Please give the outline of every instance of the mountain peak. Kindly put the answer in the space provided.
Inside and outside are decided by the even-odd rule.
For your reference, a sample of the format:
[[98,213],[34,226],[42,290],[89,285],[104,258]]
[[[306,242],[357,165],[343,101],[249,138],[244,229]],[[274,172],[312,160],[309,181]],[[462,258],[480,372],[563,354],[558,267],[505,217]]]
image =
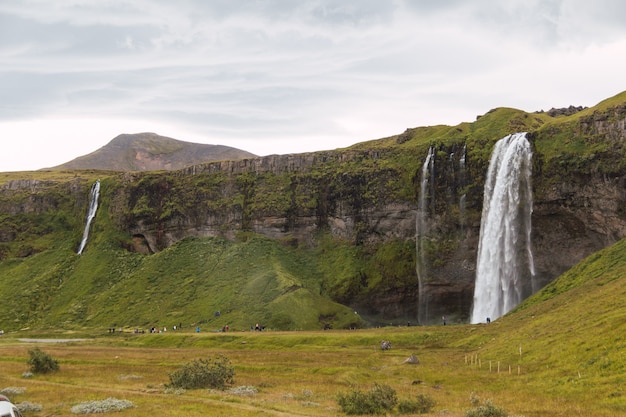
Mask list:
[[183,141],[163,136],[150,132],[132,134],[121,134],[112,139],[108,144],[93,152],[52,168],[56,170],[65,169],[92,169],[118,171],[139,171],[174,170],[183,168],[187,166],[218,160],[234,160],[257,157],[253,154],[236,148],[220,145],[202,144]]

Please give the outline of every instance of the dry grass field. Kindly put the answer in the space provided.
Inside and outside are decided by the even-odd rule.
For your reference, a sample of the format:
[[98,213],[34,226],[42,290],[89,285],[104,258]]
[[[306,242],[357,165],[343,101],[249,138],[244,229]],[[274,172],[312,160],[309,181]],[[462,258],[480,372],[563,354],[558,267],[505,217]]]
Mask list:
[[[41,405],[42,411],[23,413],[27,416],[73,416],[71,408],[80,403],[113,398],[132,402],[134,406],[115,414],[131,416],[318,416],[343,415],[337,401],[337,394],[355,389],[368,390],[376,383],[388,385],[395,389],[399,400],[415,398],[419,393],[431,397],[437,403],[430,415],[463,416],[476,405],[471,399],[491,402],[512,416],[616,416],[609,408],[596,408],[591,390],[587,398],[579,391],[573,392],[539,381],[545,376],[519,358],[515,363],[479,356],[480,349],[454,346],[463,340],[489,336],[487,326],[468,326],[453,326],[388,328],[352,331],[192,333],[91,335],[88,340],[77,342],[45,343],[24,342],[19,339],[35,335],[5,335],[0,338],[0,389],[21,388],[23,392],[10,397],[14,403],[28,402]],[[212,357],[219,354],[227,355],[235,369],[235,382],[231,388],[223,391],[203,389],[185,391],[166,389],[169,374],[193,359]],[[24,378],[29,352],[36,346],[59,361],[59,372]],[[383,351],[380,347],[380,340],[392,341],[392,349]],[[420,360],[419,364],[403,363],[412,354]]]

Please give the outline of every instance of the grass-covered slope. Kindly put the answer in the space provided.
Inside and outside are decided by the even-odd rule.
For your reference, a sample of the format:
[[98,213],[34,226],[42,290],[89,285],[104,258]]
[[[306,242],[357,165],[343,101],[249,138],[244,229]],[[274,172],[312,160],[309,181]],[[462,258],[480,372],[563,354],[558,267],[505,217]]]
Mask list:
[[539,392],[556,393],[566,401],[605,407],[619,415],[626,412],[626,404],[623,387],[626,382],[626,358],[624,354],[626,343],[626,240],[623,240],[587,258],[502,318],[488,325],[480,325],[460,344],[479,355],[483,367],[496,367],[499,361],[503,372],[508,373],[511,365],[513,373],[521,372],[527,382],[527,389]]
[[0,292],[5,300],[0,305],[0,328],[6,331],[27,328],[75,328],[148,327],[197,326],[209,330],[229,325],[230,329],[245,329],[258,323],[269,328],[292,329],[318,329],[330,324],[334,328],[362,326],[362,321],[352,310],[320,295],[324,269],[311,250],[305,251],[283,246],[277,241],[246,234],[235,242],[219,238],[185,239],[154,255],[144,255],[128,251],[130,235],[117,227],[111,216],[112,208],[104,186],[96,217],[93,221],[86,250],[80,255],[75,254],[83,231],[90,185],[99,177],[106,184],[116,181],[112,173],[94,172],[30,172],[26,173],[5,173],[0,176],[0,184],[4,189],[0,203]]
[[285,248],[270,240],[257,237],[237,244],[221,238],[185,239],[163,251],[151,256],[130,253],[109,241],[94,239],[82,255],[75,255],[75,247],[64,244],[25,259],[3,261],[0,265],[0,293],[10,295],[0,307],[0,321],[10,328],[37,327],[79,328],[134,327],[145,329],[150,327],[199,326],[206,330],[215,330],[227,325],[234,330],[247,329],[257,323],[275,329],[317,329],[329,324],[337,328],[362,326],[362,320],[351,310],[320,295],[319,268],[310,254]]

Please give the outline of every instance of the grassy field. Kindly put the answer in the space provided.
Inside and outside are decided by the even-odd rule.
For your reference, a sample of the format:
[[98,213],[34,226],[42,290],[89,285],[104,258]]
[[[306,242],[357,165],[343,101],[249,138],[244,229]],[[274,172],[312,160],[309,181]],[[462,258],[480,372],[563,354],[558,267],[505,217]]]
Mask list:
[[[605,383],[604,379],[574,371],[566,366],[556,369],[548,358],[518,350],[518,341],[514,338],[509,344],[503,331],[516,322],[507,318],[489,325],[464,325],[421,327],[399,327],[351,331],[198,333],[169,331],[161,334],[48,334],[44,336],[60,338],[75,337],[88,338],[84,341],[55,343],[24,342],[23,338],[40,336],[30,333],[5,335],[0,338],[0,389],[23,388],[23,393],[9,396],[16,403],[26,401],[44,406],[43,411],[25,414],[40,416],[71,416],[70,407],[83,402],[110,398],[131,401],[135,407],[122,411],[120,415],[139,416],[246,416],[250,415],[303,416],[343,415],[336,401],[338,393],[356,389],[369,390],[375,383],[388,385],[397,391],[398,399],[413,399],[420,393],[435,399],[436,406],[430,415],[464,416],[467,411],[474,408],[470,399],[488,400],[513,416],[614,416],[626,410],[622,387]],[[163,386],[169,382],[168,375],[192,359],[212,357],[222,353],[231,360],[236,372],[233,388],[225,391],[197,390],[170,392]],[[37,346],[60,362],[60,372],[26,378],[28,351]],[[384,351],[379,348],[382,340],[392,341],[392,349]],[[418,356],[419,364],[403,363],[411,355]]]

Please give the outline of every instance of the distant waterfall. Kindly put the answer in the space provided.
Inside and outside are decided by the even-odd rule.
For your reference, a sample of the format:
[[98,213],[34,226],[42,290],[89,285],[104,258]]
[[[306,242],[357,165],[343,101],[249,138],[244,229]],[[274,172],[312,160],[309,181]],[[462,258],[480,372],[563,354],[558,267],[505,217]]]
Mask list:
[[[466,144],[463,147],[461,156],[459,160],[459,182],[458,186],[462,188],[466,186]],[[459,199],[459,220],[462,232],[464,228],[466,221],[466,195],[464,192]]]
[[96,213],[98,207],[98,203],[100,188],[100,182],[98,179],[93,185],[91,189],[89,203],[89,208],[86,223],[84,230],[82,239],[80,245],[78,249],[77,254],[81,254],[85,247],[87,242],[91,223]]
[[485,184],[482,216],[477,261],[477,269],[471,323],[482,323],[488,318],[494,320],[507,313],[535,291],[534,278],[534,265],[531,247],[531,223],[532,205],[531,172],[532,151],[525,133],[517,133],[498,140],[492,154]]
[[420,324],[425,324],[427,320],[427,309],[428,309],[426,297],[424,291],[424,285],[426,277],[425,237],[427,233],[428,219],[429,178],[432,181],[434,174],[434,148],[430,147],[421,172],[421,181],[416,222],[416,271],[418,278],[418,320]]

